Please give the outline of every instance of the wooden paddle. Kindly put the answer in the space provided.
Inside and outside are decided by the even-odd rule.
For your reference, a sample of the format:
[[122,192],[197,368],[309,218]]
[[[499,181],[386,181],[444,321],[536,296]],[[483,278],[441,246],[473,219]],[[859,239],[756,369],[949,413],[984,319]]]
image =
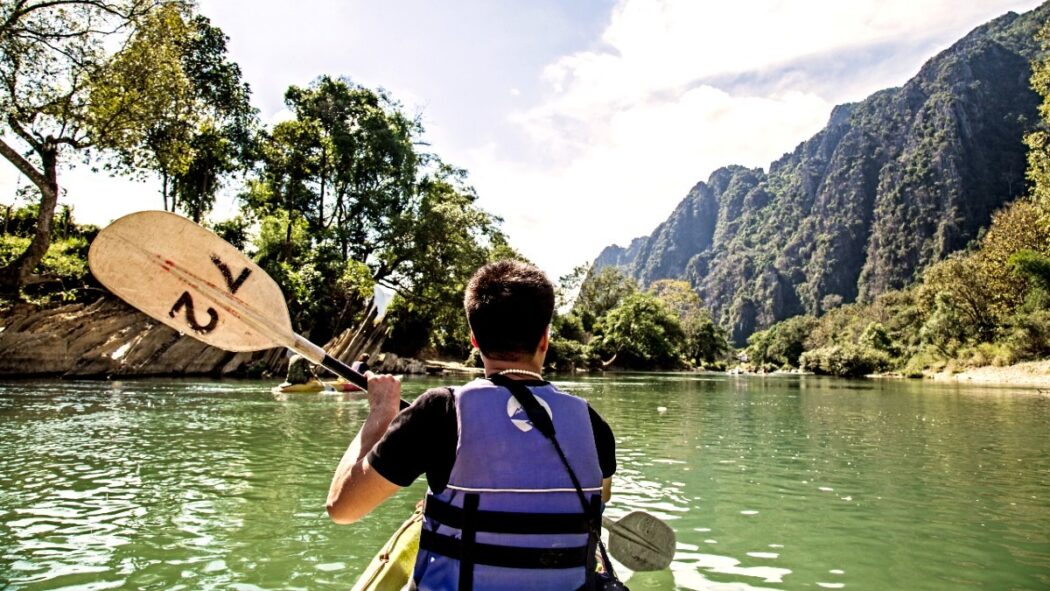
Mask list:
[[614,522],[608,517],[603,517],[603,526],[610,532],[608,548],[610,554],[625,566],[634,571],[650,571],[663,570],[669,566],[675,553],[676,537],[672,528],[656,517],[643,511],[635,511]]
[[90,247],[88,259],[92,274],[109,290],[146,314],[182,333],[224,350],[239,352],[285,347],[330,370],[363,389],[367,389],[367,378],[293,331],[284,295],[276,282],[242,252],[205,228],[177,214],[160,211],[144,211],[124,216],[100,231]]
[[[222,349],[232,351],[254,351],[283,346],[365,389],[368,385],[365,377],[293,331],[285,299],[278,285],[242,252],[205,228],[177,214],[160,211],[145,211],[124,216],[100,231],[89,249],[89,266],[95,277],[112,292],[146,314],[180,332]],[[605,518],[603,524],[610,532],[609,552],[622,564],[635,571],[664,569],[671,562],[675,547],[674,533],[669,526],[646,512],[636,511],[615,522]]]

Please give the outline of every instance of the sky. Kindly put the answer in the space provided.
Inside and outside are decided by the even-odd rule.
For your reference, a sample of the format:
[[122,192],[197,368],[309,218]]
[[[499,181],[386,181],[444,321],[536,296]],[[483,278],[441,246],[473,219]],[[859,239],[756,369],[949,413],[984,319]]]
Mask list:
[[[529,0],[389,0],[381,3],[358,0],[199,0],[199,10],[228,34],[230,58],[239,63],[263,121],[271,124],[289,117],[282,95],[289,85],[306,85],[321,75],[344,76],[364,86],[384,88],[424,122],[429,149],[449,163],[468,170],[482,208],[500,217],[512,245],[554,278],[594,259],[604,247],[651,233],[698,182],[723,165],[764,167],[824,127],[834,105],[861,100],[879,89],[902,85],[930,58],[975,27],[1009,11],[1024,12],[1040,4],[1032,0],[740,0],[729,2],[709,0]],[[128,212],[162,207],[157,182],[116,179],[80,166],[61,175],[77,220],[103,225]],[[0,162],[0,202],[9,203],[20,180],[7,162]],[[231,185],[212,217],[221,220],[237,212]]]

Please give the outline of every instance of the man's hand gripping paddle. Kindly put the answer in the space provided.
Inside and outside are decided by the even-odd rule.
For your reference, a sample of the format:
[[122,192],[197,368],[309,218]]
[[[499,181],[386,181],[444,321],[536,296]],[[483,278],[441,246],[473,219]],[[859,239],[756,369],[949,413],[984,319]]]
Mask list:
[[174,329],[215,347],[236,352],[261,350],[280,346],[285,347],[330,370],[363,389],[368,388],[366,378],[292,330],[288,309],[281,289],[263,270],[240,251],[215,234],[182,216],[163,211],[144,211],[123,216],[101,231],[91,245],[88,258],[91,272],[105,287],[139,310]]

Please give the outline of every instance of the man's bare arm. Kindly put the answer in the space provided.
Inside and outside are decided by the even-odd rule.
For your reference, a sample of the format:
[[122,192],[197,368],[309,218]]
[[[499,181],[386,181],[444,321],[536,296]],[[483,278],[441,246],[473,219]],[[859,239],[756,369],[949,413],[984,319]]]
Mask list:
[[342,524],[353,523],[361,518],[401,488],[373,470],[365,457],[382,437],[399,410],[400,398],[400,383],[390,375],[377,376],[368,372],[368,390],[370,411],[360,430],[344,454],[334,474],[328,495],[326,507],[330,517],[334,522]]

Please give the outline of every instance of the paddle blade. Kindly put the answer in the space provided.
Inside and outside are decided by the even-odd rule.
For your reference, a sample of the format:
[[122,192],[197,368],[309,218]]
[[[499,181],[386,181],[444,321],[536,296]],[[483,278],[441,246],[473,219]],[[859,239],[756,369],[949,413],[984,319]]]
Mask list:
[[194,337],[210,345],[229,351],[252,351],[287,345],[293,333],[283,294],[277,284],[259,267],[240,251],[210,231],[179,215],[160,211],[144,211],[123,216],[101,231],[91,245],[88,258],[92,274],[109,290],[143,312],[176,330]]
[[603,520],[603,524],[609,531],[609,551],[621,564],[634,571],[652,571],[661,570],[669,566],[673,558],[676,545],[675,533],[666,523],[643,511],[635,511],[615,522],[608,519]]

